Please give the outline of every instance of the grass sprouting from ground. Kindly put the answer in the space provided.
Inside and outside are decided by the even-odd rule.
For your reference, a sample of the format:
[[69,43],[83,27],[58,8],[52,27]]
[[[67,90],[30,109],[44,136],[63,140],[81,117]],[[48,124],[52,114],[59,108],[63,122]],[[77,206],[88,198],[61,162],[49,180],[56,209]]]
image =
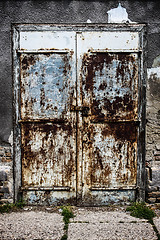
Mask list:
[[131,212],[131,216],[139,218],[148,220],[148,221],[152,226],[157,236],[157,239],[160,240],[160,236],[158,231],[153,221],[153,217],[157,216],[156,215],[154,211],[149,207],[147,206],[145,202],[136,202],[131,205],[132,206],[127,207],[127,209],[126,210]]
[[153,210],[149,207],[147,206],[145,202],[136,202],[131,205],[132,206],[127,207],[127,209],[126,210],[131,212],[131,216],[143,219],[147,219],[150,223],[151,222],[153,221],[153,217],[157,216],[156,215]]
[[67,234],[64,234],[61,239],[62,240],[67,240],[68,237]]
[[25,202],[22,200],[19,201],[15,203],[7,203],[0,205],[0,213],[8,213],[12,211],[14,211],[18,209],[23,208],[25,206]]
[[74,216],[74,215],[72,211],[70,206],[66,206],[62,207],[62,214],[64,223],[67,224],[69,223],[70,218],[73,218]]
[[74,215],[70,206],[63,206],[62,208],[61,206],[63,219],[65,225],[64,226],[65,233],[62,237],[61,240],[66,240],[68,237],[68,225],[70,221],[71,220],[69,219],[74,217]]

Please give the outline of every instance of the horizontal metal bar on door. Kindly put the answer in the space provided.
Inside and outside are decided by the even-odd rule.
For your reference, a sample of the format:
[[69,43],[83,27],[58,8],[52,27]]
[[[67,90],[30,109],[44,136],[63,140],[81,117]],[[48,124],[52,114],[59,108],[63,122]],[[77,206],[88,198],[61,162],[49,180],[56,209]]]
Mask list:
[[95,119],[91,120],[91,123],[131,123],[140,124],[140,122],[139,120],[135,121],[137,120],[133,121],[135,120],[114,120],[116,121],[113,120],[111,121],[103,119],[105,120],[96,120],[98,119],[94,120]]
[[90,190],[93,191],[109,191],[124,190],[135,190],[139,187],[135,186],[126,186],[122,187],[117,187],[113,188],[101,187],[91,187]]
[[30,119],[32,120],[19,120],[18,123],[23,123],[21,124],[26,123],[45,123],[43,122],[48,123],[64,123],[67,121],[59,119],[58,120],[56,119],[57,120],[53,119],[38,119],[34,120]]
[[69,187],[65,187],[61,186],[63,187],[21,187],[20,190],[23,191],[70,191],[71,188]]
[[95,50],[90,50],[91,53],[124,53],[122,52],[129,53],[140,53],[143,51],[140,49],[93,49]]
[[66,54],[72,51],[68,50],[60,50],[54,49],[56,50],[49,49],[46,49],[42,50],[17,50],[17,53],[57,53]]

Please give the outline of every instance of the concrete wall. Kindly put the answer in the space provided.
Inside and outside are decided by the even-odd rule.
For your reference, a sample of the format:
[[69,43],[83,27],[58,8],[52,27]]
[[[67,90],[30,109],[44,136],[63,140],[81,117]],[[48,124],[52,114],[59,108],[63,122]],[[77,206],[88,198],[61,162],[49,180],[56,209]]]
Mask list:
[[[0,45],[0,125],[0,174],[1,188],[0,192],[2,198],[8,198],[12,199],[13,194],[12,185],[13,180],[12,167],[12,132],[13,126],[12,115],[12,52],[11,29],[11,23],[81,23],[86,22],[88,18],[94,23],[107,23],[107,11],[118,6],[118,1],[103,0],[85,1],[71,1],[67,0],[63,1],[42,1],[38,0],[32,1],[23,1],[0,1],[0,34],[1,38]],[[130,20],[135,22],[148,24],[148,56],[147,65],[148,69],[147,90],[147,120],[148,118],[146,137],[146,151],[147,169],[149,180],[148,182],[150,191],[154,190],[158,191],[160,187],[160,178],[159,174],[160,162],[160,136],[159,132],[160,124],[160,63],[159,59],[160,53],[160,2],[159,1],[121,1],[122,6],[126,8]],[[158,197],[156,198],[150,194],[151,201],[158,201]]]

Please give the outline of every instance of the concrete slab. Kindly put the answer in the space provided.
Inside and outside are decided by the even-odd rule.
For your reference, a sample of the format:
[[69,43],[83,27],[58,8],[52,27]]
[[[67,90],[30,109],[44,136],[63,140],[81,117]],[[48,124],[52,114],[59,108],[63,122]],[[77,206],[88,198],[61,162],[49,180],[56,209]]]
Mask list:
[[63,219],[61,215],[56,213],[38,212],[28,211],[30,212],[13,212],[9,214],[0,214],[0,239],[6,240],[17,239],[22,239],[29,240],[33,239],[46,240],[48,239],[53,240],[60,240],[64,233],[63,227],[64,227]]
[[129,215],[130,214],[120,210],[116,211],[110,211],[103,209],[104,210],[99,209],[95,210],[88,210],[84,208],[81,208],[75,211],[76,217],[72,219],[69,225],[68,234],[68,240],[107,240],[126,240],[130,239],[137,240],[157,240],[157,236],[153,229],[152,225],[147,222],[147,220],[135,218]]
[[68,236],[68,240],[120,240],[131,240],[129,239],[136,240],[157,240],[156,234],[153,230],[152,226],[150,224],[141,222],[137,223],[116,223],[111,222],[109,223],[72,223],[69,225]]
[[115,211],[111,212],[107,211],[87,211],[84,209],[79,209],[76,213],[74,218],[69,221],[74,222],[88,222],[92,223],[97,222],[105,223],[110,222],[123,223],[127,223],[132,222],[130,223],[141,222],[147,222],[147,220],[143,219],[141,219],[130,216],[130,214],[129,212],[127,213],[120,211]]

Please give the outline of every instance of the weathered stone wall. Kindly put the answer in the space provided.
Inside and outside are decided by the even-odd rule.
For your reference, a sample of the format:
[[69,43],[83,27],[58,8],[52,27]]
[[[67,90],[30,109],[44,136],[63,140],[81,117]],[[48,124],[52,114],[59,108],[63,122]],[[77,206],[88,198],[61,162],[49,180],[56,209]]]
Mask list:
[[147,99],[146,116],[147,120],[146,131],[146,164],[148,176],[148,201],[151,202],[160,202],[160,57],[158,57],[154,60],[153,64],[153,68],[148,69],[147,91]]
[[4,202],[7,201],[12,202],[13,200],[13,164],[12,151],[12,147],[4,147],[0,146],[0,202]]

